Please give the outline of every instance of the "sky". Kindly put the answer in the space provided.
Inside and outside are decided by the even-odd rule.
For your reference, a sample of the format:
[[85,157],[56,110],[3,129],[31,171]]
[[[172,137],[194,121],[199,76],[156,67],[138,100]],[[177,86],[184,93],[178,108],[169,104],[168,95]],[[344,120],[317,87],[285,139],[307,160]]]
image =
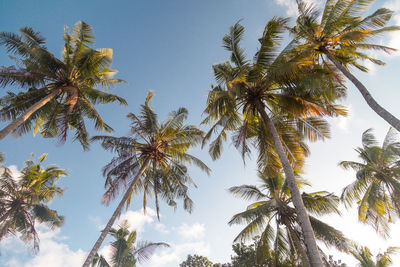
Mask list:
[[[113,67],[118,70],[117,77],[125,80],[129,83],[118,85],[112,92],[125,98],[129,104],[128,108],[112,104],[97,107],[104,120],[113,127],[115,136],[128,135],[129,125],[125,115],[129,112],[137,113],[148,90],[154,91],[153,105],[160,118],[164,118],[170,111],[182,106],[187,107],[189,111],[188,123],[199,125],[201,121],[207,93],[214,82],[211,68],[213,64],[228,60],[228,54],[222,47],[222,37],[227,33],[230,26],[240,20],[246,30],[242,45],[250,58],[257,49],[257,41],[267,21],[274,16],[296,16],[295,1],[277,0],[221,0],[187,1],[183,0],[79,1],[46,1],[0,0],[0,31],[15,32],[21,27],[30,26],[39,31],[46,37],[49,50],[59,57],[63,45],[62,36],[65,26],[71,27],[75,22],[82,20],[92,25],[96,39],[95,48],[112,48],[114,52]],[[104,192],[104,179],[101,174],[101,168],[110,161],[114,154],[103,151],[99,144],[92,144],[90,151],[84,152],[79,144],[70,139],[62,146],[56,140],[28,134],[18,138],[10,136],[0,142],[0,150],[6,154],[6,164],[16,171],[23,167],[23,162],[33,154],[37,157],[44,153],[49,153],[45,164],[56,164],[70,173],[59,183],[66,188],[64,197],[53,201],[50,206],[66,217],[66,223],[59,229],[52,231],[43,225],[39,226],[41,250],[36,255],[18,239],[8,238],[0,243],[0,266],[52,266],[56,267],[79,266],[111,215],[118,201],[107,206],[101,205],[101,197]],[[135,198],[131,208],[121,214],[119,221],[126,218],[139,234],[139,239],[171,244],[171,248],[157,250],[152,259],[140,266],[165,267],[177,266],[191,253],[204,255],[214,262],[226,262],[230,259],[232,242],[243,226],[227,226],[232,215],[245,209],[248,202],[236,199],[227,192],[228,187],[244,184],[257,184],[255,154],[244,165],[238,151],[227,141],[222,158],[213,162],[205,149],[196,148],[191,152],[203,160],[212,170],[210,177],[195,168],[190,168],[190,172],[198,187],[189,190],[196,207],[191,215],[185,212],[180,205],[176,211],[162,204],[160,222],[156,217],[153,204],[143,215],[140,196]],[[367,128],[373,128],[378,140],[383,140],[389,126],[371,111],[353,86],[348,83],[348,96],[343,103],[349,107],[350,115],[346,118],[330,119],[332,139],[310,144],[311,154],[307,161],[304,176],[314,187],[304,189],[309,192],[324,190],[340,194],[342,188],[354,180],[354,172],[342,170],[337,164],[342,160],[358,160],[354,148],[361,146],[361,135]],[[368,65],[371,69],[368,74],[354,72],[380,103],[396,116],[400,116],[398,81],[400,65],[400,52],[390,55],[378,55],[388,64],[382,68]],[[370,247],[374,253],[382,252],[389,246],[400,246],[400,223],[392,224],[392,239],[384,240],[369,227],[357,223],[357,215],[354,209],[347,210],[342,207],[342,215],[321,218],[344,232],[346,236]],[[400,25],[400,0],[375,2],[373,9],[386,5],[397,12],[390,23]],[[394,33],[381,38],[377,41],[400,49],[400,33]],[[0,46],[0,65],[7,66],[14,64],[7,56],[4,48]],[[330,251],[338,259],[342,259],[351,266],[355,264],[351,257]],[[109,238],[103,244],[102,253],[109,253]],[[1,89],[0,96],[5,94],[6,89]],[[1,128],[7,123],[0,123]]]

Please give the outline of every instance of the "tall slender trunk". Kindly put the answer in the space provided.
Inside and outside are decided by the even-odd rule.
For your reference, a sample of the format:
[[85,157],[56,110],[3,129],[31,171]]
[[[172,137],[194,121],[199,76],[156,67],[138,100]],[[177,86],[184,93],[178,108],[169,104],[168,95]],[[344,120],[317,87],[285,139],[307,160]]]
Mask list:
[[147,158],[141,167],[138,173],[130,184],[122,199],[112,215],[106,226],[102,231],[101,235],[100,236],[94,245],[92,249],[88,255],[83,265],[83,267],[89,267],[92,262],[95,255],[111,228],[118,216],[119,216],[122,209],[129,196],[133,190],[134,186],[139,178],[141,177],[148,166],[149,160]]
[[14,120],[4,128],[0,131],[0,140],[4,139],[6,136],[14,131],[23,123],[35,112],[45,105],[60,93],[61,89],[53,91],[45,97],[34,104],[28,109],[26,110],[24,114]]
[[296,233],[290,224],[291,223],[285,222],[285,226],[287,227],[292,238],[298,251],[299,252],[300,252],[302,259],[301,259],[304,264],[306,267],[310,267],[311,266],[309,261],[308,256],[302,245],[300,240]]
[[306,210],[303,203],[299,189],[297,185],[293,170],[290,164],[282,144],[278,133],[272,121],[267,114],[264,107],[263,103],[259,102],[257,104],[257,109],[261,116],[273,139],[274,144],[282,165],[285,175],[287,183],[291,193],[292,201],[295,207],[298,220],[302,230],[302,232],[309,257],[310,263],[312,267],[323,267],[323,263],[317,246],[313,230]]
[[348,69],[335,59],[328,51],[324,51],[325,54],[330,61],[349,79],[356,87],[362,95],[365,100],[372,110],[373,110],[382,118],[398,131],[400,132],[400,120],[398,119],[376,102],[376,101],[371,95],[367,89],[355,76],[350,73]]

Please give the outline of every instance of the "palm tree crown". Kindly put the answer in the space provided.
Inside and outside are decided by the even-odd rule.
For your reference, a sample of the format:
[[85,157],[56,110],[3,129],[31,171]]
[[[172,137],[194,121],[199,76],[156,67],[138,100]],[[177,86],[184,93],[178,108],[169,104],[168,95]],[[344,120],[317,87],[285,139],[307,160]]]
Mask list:
[[279,161],[269,132],[259,115],[259,109],[267,110],[280,135],[288,154],[290,162],[301,162],[308,150],[302,139],[306,138],[313,141],[329,137],[328,124],[319,116],[326,115],[334,116],[347,114],[343,107],[334,104],[335,101],[345,96],[344,88],[333,79],[329,71],[311,65],[303,58],[294,56],[291,52],[293,47],[292,42],[278,54],[279,45],[287,20],[282,18],[274,18],[266,25],[263,35],[259,40],[261,46],[254,57],[253,63],[245,58],[244,51],[240,46],[240,42],[243,37],[244,27],[238,23],[233,26],[223,40],[223,45],[231,54],[231,62],[227,62],[213,66],[215,78],[218,84],[209,93],[205,112],[207,116],[204,120],[203,124],[213,124],[202,145],[211,138],[212,134],[221,129],[216,138],[210,145],[210,154],[214,160],[221,155],[222,144],[230,130],[234,132],[233,140],[236,147],[240,149],[243,156],[251,151],[246,140],[252,140],[254,145],[259,151],[259,163],[264,165],[262,169],[271,170],[274,165],[276,170],[280,171]]
[[39,163],[35,163],[32,159],[25,162],[25,166],[21,172],[21,177],[13,177],[9,171],[4,172],[0,177],[0,240],[11,234],[15,235],[19,233],[21,238],[26,241],[33,240],[35,252],[39,249],[39,239],[35,227],[35,221],[46,224],[51,228],[60,227],[63,223],[65,217],[58,215],[56,210],[51,209],[46,205],[57,195],[62,195],[64,190],[55,184],[60,177],[67,175],[66,171],[55,166],[50,166],[43,168],[40,164],[46,159],[46,153],[39,158]]
[[358,262],[357,267],[385,267],[392,266],[393,263],[392,256],[398,252],[400,248],[396,247],[390,247],[383,253],[379,253],[376,257],[376,261],[373,260],[371,251],[366,247],[357,247],[350,252],[353,256]]
[[[293,206],[290,191],[283,175],[280,174],[274,177],[267,177],[259,172],[259,177],[262,184],[259,187],[250,185],[245,185],[232,187],[228,190],[235,195],[244,199],[257,201],[248,206],[246,210],[233,216],[229,224],[246,224],[246,226],[238,235],[234,241],[245,241],[257,235],[261,235],[258,245],[258,253],[262,253],[270,248],[275,252],[275,257],[280,260],[289,259],[299,263],[303,262],[309,264],[308,257],[305,251],[305,244],[300,229],[296,212]],[[302,194],[303,203],[309,213],[320,216],[327,214],[335,213],[339,214],[338,206],[339,202],[339,198],[325,191],[320,192],[306,193]],[[324,223],[313,216],[309,217],[317,239],[321,240],[328,246],[333,246],[340,250],[344,251],[348,249],[348,241],[341,232]],[[297,180],[299,187],[309,184],[307,182],[299,178]]]
[[344,161],[338,163],[346,169],[350,168],[356,171],[356,181],[345,187],[342,194],[342,198],[346,204],[350,205],[357,200],[359,221],[372,225],[377,231],[385,236],[389,235],[389,227],[388,223],[392,221],[392,217],[396,215],[400,217],[400,167],[399,163],[400,157],[400,143],[397,137],[396,129],[390,128],[383,142],[382,146],[379,146],[377,141],[372,133],[372,129],[366,130],[362,136],[362,147],[357,148],[356,151],[362,162]]
[[392,16],[394,12],[386,8],[380,8],[370,15],[365,17],[360,16],[373,4],[374,0],[361,1],[363,0],[349,1],[328,0],[325,5],[324,9],[321,17],[319,12],[313,5],[306,5],[303,1],[298,1],[300,14],[295,25],[291,30],[300,43],[299,51],[306,53],[310,53],[315,59],[322,59],[328,53],[345,66],[350,65],[355,67],[362,71],[368,71],[367,67],[360,64],[359,60],[367,60],[379,65],[384,65],[383,61],[374,58],[365,53],[366,50],[377,50],[389,53],[396,49],[385,46],[371,43],[374,37],[378,36],[383,33],[400,29],[400,26],[385,26]]
[[[384,65],[384,61],[372,57],[368,52],[369,50],[378,51],[389,53],[396,50],[390,47],[373,43],[374,38],[384,33],[392,31],[399,30],[400,26],[386,26],[394,12],[386,8],[380,8],[370,15],[363,17],[362,14],[373,4],[374,0],[357,0],[351,1],[331,0],[327,0],[321,16],[315,6],[307,4],[303,0],[298,0],[299,14],[296,24],[291,30],[295,38],[294,42],[298,42],[297,53],[304,55],[308,55],[317,64],[322,64],[327,66],[333,72],[340,71],[353,83],[360,92],[367,103],[375,112],[389,123],[393,127],[400,131],[400,120],[394,116],[377,103],[365,86],[349,71],[348,67],[353,66],[360,70],[365,72],[368,70],[366,66],[361,64],[359,60],[367,60],[375,64]],[[341,76],[336,74],[337,78],[340,82]]]
[[75,139],[79,140],[84,149],[88,148],[87,138],[88,134],[85,125],[85,117],[93,121],[96,129],[111,132],[112,128],[104,122],[93,105],[99,103],[104,104],[117,101],[126,105],[126,101],[122,98],[96,88],[100,86],[106,89],[122,81],[112,78],[116,72],[111,67],[113,53],[112,49],[107,48],[95,50],[89,46],[94,43],[94,39],[92,27],[84,22],[79,22],[74,25],[71,32],[67,29],[63,37],[64,46],[61,60],[57,58],[45,47],[45,40],[39,33],[28,27],[20,28],[20,35],[4,32],[0,33],[0,44],[5,46],[8,52],[17,56],[13,56],[18,66],[2,67],[0,71],[0,87],[15,85],[26,90],[17,94],[10,92],[0,100],[0,119],[4,121],[13,120],[9,125],[0,132],[1,139],[12,132],[17,135],[24,134],[34,128],[34,133],[39,132],[46,137],[59,137],[60,141],[66,141],[68,129],[75,129]]
[[91,140],[100,140],[104,149],[117,152],[118,156],[103,168],[103,172],[106,177],[106,184],[107,190],[102,201],[107,204],[118,192],[120,187],[127,184],[134,176],[138,168],[145,165],[149,167],[144,171],[143,179],[138,180],[135,186],[135,191],[143,191],[143,205],[145,209],[147,196],[153,192],[156,200],[157,215],[159,211],[158,195],[160,194],[170,205],[176,206],[174,198],[183,198],[185,210],[191,211],[193,203],[187,194],[189,185],[196,186],[188,174],[186,164],[194,164],[209,173],[210,169],[199,159],[187,153],[188,149],[202,141],[203,132],[193,125],[184,125],[184,121],[187,117],[188,112],[185,108],[181,108],[176,111],[170,113],[166,121],[159,123],[156,115],[149,104],[154,93],[149,92],[146,98],[145,104],[141,106],[142,110],[139,116],[131,113],[127,116],[131,121],[131,137],[94,136]]
[[135,230],[131,231],[130,232],[128,220],[123,220],[118,229],[112,228],[109,233],[114,240],[111,244],[112,250],[110,264],[102,255],[95,257],[92,266],[103,267],[135,267],[137,262],[142,263],[149,260],[155,249],[161,247],[170,247],[167,243],[160,242],[156,243],[148,242],[138,242],[136,245],[137,233]]

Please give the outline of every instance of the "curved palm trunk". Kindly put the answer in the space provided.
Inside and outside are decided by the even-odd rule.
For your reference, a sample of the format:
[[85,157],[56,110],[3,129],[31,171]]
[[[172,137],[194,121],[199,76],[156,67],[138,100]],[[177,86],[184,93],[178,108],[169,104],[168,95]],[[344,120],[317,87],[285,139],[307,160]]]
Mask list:
[[291,192],[292,201],[295,207],[298,218],[299,223],[301,227],[304,240],[307,250],[309,257],[311,267],[323,267],[323,263],[317,246],[313,230],[306,210],[303,203],[299,189],[297,185],[293,170],[290,164],[281,142],[279,135],[273,123],[267,114],[262,103],[260,101],[257,105],[257,109],[261,116],[273,139],[274,144],[282,165],[285,175],[288,186]]
[[121,211],[133,189],[138,179],[141,177],[148,166],[149,161],[147,158],[143,164],[138,173],[129,186],[122,199],[112,215],[106,226],[102,231],[102,232],[100,236],[94,245],[92,249],[88,255],[83,265],[83,267],[89,267],[92,262],[95,255],[111,228],[118,216],[119,216]]
[[380,105],[379,105],[371,95],[365,86],[353,75],[339,62],[328,52],[323,52],[327,57],[345,76],[353,83],[362,95],[365,100],[372,110],[373,110],[382,118],[398,131],[400,132],[400,120],[398,119]]
[[60,90],[55,90],[48,95],[44,98],[34,104],[28,109],[19,117],[13,121],[0,131],[0,140],[4,139],[6,136],[14,131],[23,123],[35,112],[45,105],[54,98],[56,97],[56,95],[62,90],[58,89]]
[[302,245],[300,240],[296,233],[289,223],[285,223],[286,228],[287,227],[292,238],[298,251],[300,252],[302,259],[301,259],[304,264],[306,267],[310,267],[311,266],[309,262],[308,256]]

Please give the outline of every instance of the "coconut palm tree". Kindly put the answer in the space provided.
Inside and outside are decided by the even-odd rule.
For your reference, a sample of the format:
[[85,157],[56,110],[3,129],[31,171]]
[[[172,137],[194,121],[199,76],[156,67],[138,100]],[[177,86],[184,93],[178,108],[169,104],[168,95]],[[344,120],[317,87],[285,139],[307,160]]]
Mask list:
[[356,265],[359,267],[385,267],[390,266],[394,263],[391,257],[394,254],[398,253],[398,252],[400,248],[396,247],[389,247],[383,254],[381,253],[376,256],[376,261],[373,260],[371,251],[366,247],[357,247],[351,251],[351,253],[354,257],[354,258],[358,260],[359,263]]
[[191,178],[188,174],[186,164],[193,164],[209,174],[210,169],[199,159],[187,153],[188,150],[203,140],[203,132],[193,125],[184,125],[188,113],[185,107],[171,113],[165,122],[159,123],[156,115],[150,105],[150,101],[153,95],[151,91],[147,94],[145,103],[141,107],[141,112],[139,116],[131,113],[127,116],[131,121],[131,137],[94,136],[92,140],[100,140],[104,149],[119,153],[113,160],[103,168],[103,173],[106,177],[106,186],[107,190],[103,198],[103,203],[109,203],[111,199],[115,198],[122,186],[126,189],[123,197],[93,248],[85,261],[84,266],[89,266],[94,256],[125,204],[129,207],[131,197],[133,192],[144,191],[143,202],[145,207],[147,196],[153,191],[156,199],[157,215],[159,211],[158,202],[159,194],[169,205],[176,206],[175,199],[183,199],[183,208],[191,212],[193,203],[187,194],[188,186],[194,184]]
[[25,162],[25,166],[21,172],[20,177],[13,177],[10,172],[5,172],[1,174],[0,179],[0,240],[10,235],[20,234],[21,239],[27,242],[33,240],[33,246],[35,251],[39,251],[39,239],[35,227],[35,222],[44,223],[52,229],[61,226],[64,220],[63,216],[58,215],[57,211],[49,208],[47,204],[57,195],[63,195],[63,189],[55,185],[60,177],[67,175],[66,171],[54,165],[45,168],[40,165],[46,159],[46,153],[39,158],[38,164],[31,159]]
[[[259,177],[262,183],[260,186],[246,185],[232,187],[228,190],[236,196],[248,200],[252,200],[257,201],[247,206],[246,210],[234,215],[228,225],[239,224],[246,224],[246,227],[239,233],[233,242],[242,241],[246,241],[257,235],[261,236],[258,245],[258,252],[263,254],[264,248],[271,248],[275,252],[275,256],[279,261],[289,259],[298,264],[302,263],[306,266],[310,266],[310,261],[305,249],[304,237],[301,234],[298,216],[293,204],[287,182],[283,174],[279,174],[274,177],[265,176],[265,174],[259,173]],[[334,213],[340,214],[338,208],[339,198],[325,191],[310,193],[304,193],[301,195],[305,206],[308,212],[317,216]],[[348,241],[341,232],[310,215],[310,221],[317,239],[322,241],[328,246],[333,246],[342,251],[348,250]],[[308,185],[304,180],[298,178],[297,182],[299,186]]]
[[386,26],[394,12],[386,8],[380,8],[370,15],[362,18],[362,14],[374,3],[374,0],[356,0],[352,1],[332,0],[327,0],[321,17],[315,6],[306,4],[301,0],[297,0],[299,8],[299,16],[296,24],[291,31],[299,43],[298,52],[304,54],[309,54],[315,62],[325,64],[332,69],[337,69],[352,82],[359,91],[369,106],[381,117],[400,132],[400,120],[394,116],[380,105],[376,101],[364,85],[350,72],[349,67],[355,67],[361,71],[368,72],[367,68],[358,61],[361,60],[367,60],[378,65],[384,65],[383,61],[372,57],[367,52],[368,50],[381,51],[388,53],[396,50],[383,45],[373,44],[373,38],[384,33],[400,29],[400,26]]
[[110,263],[102,256],[97,255],[93,261],[92,266],[103,267],[135,267],[137,262],[142,263],[149,260],[155,249],[161,247],[170,247],[167,243],[160,242],[156,243],[148,242],[141,242],[136,244],[137,235],[136,230],[130,231],[130,227],[128,221],[124,220],[119,226],[118,230],[113,228],[108,232],[114,240],[111,244],[111,256]]
[[229,132],[234,132],[234,142],[244,155],[248,154],[251,149],[246,140],[252,140],[259,153],[258,159],[259,169],[265,171],[278,170],[283,167],[304,236],[313,266],[322,266],[312,227],[307,216],[291,165],[297,163],[304,158],[304,153],[307,149],[302,141],[306,138],[313,140],[322,139],[329,136],[328,124],[320,117],[324,115],[333,116],[346,114],[342,107],[334,105],[334,101],[344,96],[344,88],[331,77],[331,73],[290,52],[294,46],[292,42],[279,53],[277,52],[282,35],[288,19],[274,18],[266,26],[260,41],[260,46],[252,62],[246,59],[244,51],[240,46],[240,41],[243,37],[244,27],[238,23],[231,27],[230,32],[223,39],[223,45],[231,54],[231,61],[213,66],[214,74],[218,85],[212,88],[208,95],[207,105],[205,112],[207,116],[203,123],[213,125],[205,138],[205,142],[209,140],[214,132],[219,134],[210,144],[210,153],[213,159],[219,158],[222,150],[222,144]]
[[117,101],[122,104],[127,105],[126,101],[122,98],[98,89],[101,85],[105,90],[122,81],[112,78],[117,71],[111,69],[113,50],[108,48],[95,50],[89,46],[94,43],[94,39],[92,27],[84,22],[78,22],[73,27],[71,32],[67,29],[63,37],[64,46],[61,60],[56,57],[45,47],[45,40],[39,33],[28,27],[21,28],[19,34],[0,32],[0,44],[5,46],[8,53],[13,54],[12,58],[16,61],[18,67],[12,66],[0,68],[0,86],[3,87],[15,85],[19,88],[28,89],[17,94],[10,92],[0,99],[0,120],[5,121],[11,120],[10,124],[0,131],[0,140],[12,133],[19,135],[29,132],[34,127],[34,133],[39,132],[46,137],[58,137],[62,142],[66,140],[68,129],[75,129],[75,137],[82,145],[84,149],[88,148],[87,138],[88,134],[85,125],[85,118],[94,122],[94,127],[98,130],[112,131],[111,127],[105,123],[94,107],[97,103],[105,104]]
[[349,207],[355,201],[357,201],[358,207],[358,215],[359,221],[369,224],[375,228],[375,230],[385,236],[389,235],[389,224],[392,220],[392,216],[400,216],[400,143],[395,129],[390,128],[383,142],[382,146],[379,146],[376,139],[372,133],[372,129],[366,130],[362,136],[362,147],[357,148],[356,151],[362,162],[348,161],[343,161],[338,164],[346,169],[352,169],[356,171],[356,181],[345,187],[342,194],[342,198]]

